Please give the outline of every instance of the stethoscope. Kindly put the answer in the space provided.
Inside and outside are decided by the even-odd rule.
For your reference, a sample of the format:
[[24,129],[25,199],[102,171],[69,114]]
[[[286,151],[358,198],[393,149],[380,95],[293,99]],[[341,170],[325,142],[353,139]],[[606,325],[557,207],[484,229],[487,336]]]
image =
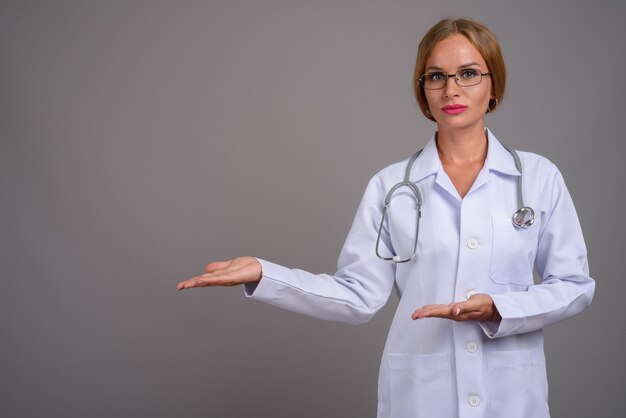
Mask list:
[[[404,263],[410,261],[415,257],[418,243],[419,227],[419,221],[421,217],[421,209],[423,202],[421,194],[417,185],[409,180],[410,173],[415,162],[423,150],[419,150],[408,161],[405,173],[404,180],[394,185],[389,191],[385,199],[385,204],[383,209],[377,237],[375,250],[376,254],[380,259],[397,263]],[[413,193],[416,201],[417,211],[417,218],[415,232],[415,239],[411,256],[405,259],[397,255],[390,257],[384,257],[379,252],[379,245],[381,237],[382,228],[387,216],[387,211],[395,192],[402,187],[408,187]],[[531,207],[525,206],[523,198],[522,187],[522,175],[517,178],[517,196],[520,207],[512,216],[512,222],[515,227],[522,228],[528,228],[535,222],[535,212]],[[514,160],[517,170],[522,174],[522,166],[519,156],[516,151],[509,148],[506,145],[502,144],[507,151],[511,154]]]

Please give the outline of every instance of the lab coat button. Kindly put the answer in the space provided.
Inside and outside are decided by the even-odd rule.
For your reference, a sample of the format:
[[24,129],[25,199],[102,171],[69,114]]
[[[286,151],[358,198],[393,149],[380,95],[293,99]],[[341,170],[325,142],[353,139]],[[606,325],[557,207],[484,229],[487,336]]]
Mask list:
[[477,351],[478,347],[478,344],[474,342],[468,342],[465,347],[466,349],[469,353],[473,353]]
[[469,239],[467,243],[467,247],[470,249],[474,249],[478,247],[479,243],[476,239]]
[[481,401],[479,397],[474,395],[473,395],[468,398],[469,405],[473,407],[477,407],[480,403]]

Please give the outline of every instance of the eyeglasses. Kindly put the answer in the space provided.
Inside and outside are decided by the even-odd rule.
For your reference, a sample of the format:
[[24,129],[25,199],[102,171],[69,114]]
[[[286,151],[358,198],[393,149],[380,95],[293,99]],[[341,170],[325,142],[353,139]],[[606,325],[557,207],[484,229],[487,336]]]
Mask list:
[[490,76],[491,72],[481,73],[480,71],[472,69],[462,69],[453,74],[446,74],[442,72],[432,72],[424,74],[418,79],[423,88],[429,90],[434,90],[443,89],[446,85],[449,77],[454,77],[456,84],[460,87],[470,87],[479,84],[482,80],[483,76]]

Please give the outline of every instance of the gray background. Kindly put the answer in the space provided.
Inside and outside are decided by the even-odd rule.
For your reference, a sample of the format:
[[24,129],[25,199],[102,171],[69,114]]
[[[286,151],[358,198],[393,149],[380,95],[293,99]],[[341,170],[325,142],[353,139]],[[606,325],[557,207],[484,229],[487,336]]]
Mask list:
[[546,155],[561,168],[580,215],[597,290],[593,305],[582,315],[546,329],[551,408],[554,417],[618,416],[626,407],[622,390],[626,377],[623,264],[626,230],[620,219],[624,201],[624,31],[624,1],[358,1],[5,1],[0,6],[0,417],[364,417],[375,416],[377,371],[386,333],[396,303],[395,298],[368,324],[360,327],[314,320],[244,299],[242,288],[204,289],[178,293],[174,284],[201,271],[207,261],[249,254],[314,272],[331,272],[368,178],[384,166],[408,156],[429,138],[435,126],[419,114],[410,86],[418,41],[432,24],[444,16],[467,16],[485,22],[500,38],[510,75],[505,101],[487,123],[497,136],[512,146]]

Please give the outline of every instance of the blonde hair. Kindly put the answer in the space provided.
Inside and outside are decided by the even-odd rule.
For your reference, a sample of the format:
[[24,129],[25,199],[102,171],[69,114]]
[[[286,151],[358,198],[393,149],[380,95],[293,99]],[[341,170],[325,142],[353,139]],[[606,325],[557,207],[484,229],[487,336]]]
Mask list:
[[494,98],[489,101],[488,109],[494,110],[503,97],[506,83],[506,70],[499,44],[495,36],[484,24],[468,19],[453,19],[447,18],[440,21],[430,28],[421,41],[419,45],[413,80],[414,91],[419,106],[426,118],[435,121],[431,113],[422,87],[419,81],[420,76],[424,73],[427,60],[435,46],[444,39],[450,36],[458,34],[464,35],[480,53],[485,61],[491,74],[492,88],[492,94]]

